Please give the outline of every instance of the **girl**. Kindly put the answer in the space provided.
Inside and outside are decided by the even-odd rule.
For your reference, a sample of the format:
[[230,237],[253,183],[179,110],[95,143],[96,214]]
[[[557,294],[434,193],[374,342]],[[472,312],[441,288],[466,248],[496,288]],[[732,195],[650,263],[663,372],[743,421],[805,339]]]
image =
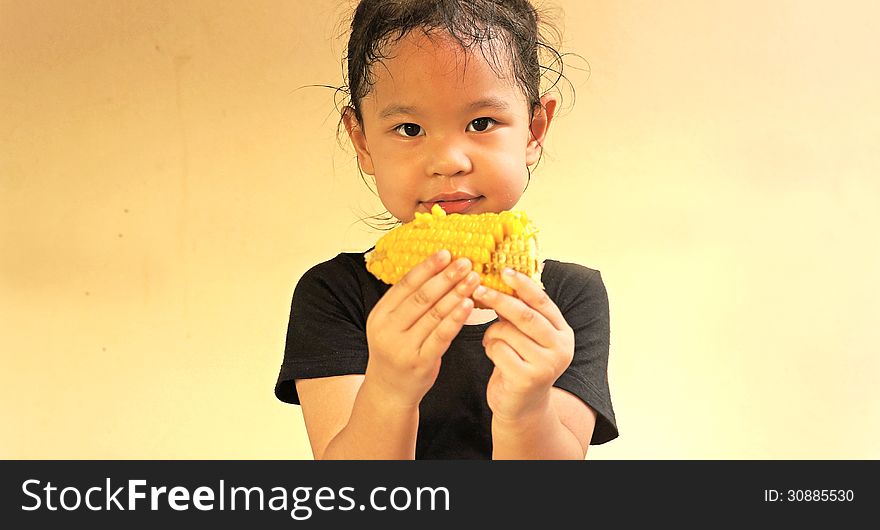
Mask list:
[[[275,390],[278,399],[300,405],[315,459],[411,459],[415,458],[584,459],[589,445],[603,443],[618,436],[607,381],[609,322],[607,295],[598,270],[546,259],[542,277],[545,291],[519,273],[504,276],[517,295],[512,297],[480,286],[467,258],[452,262],[448,251],[442,250],[419,265],[394,286],[385,285],[365,270],[364,253],[343,253],[310,269],[300,280],[294,292],[283,364]],[[363,172],[374,177],[379,197],[392,216],[404,222],[438,204],[449,213],[497,212],[515,207],[527,185],[531,167],[538,161],[558,102],[553,95],[540,93],[539,49],[550,49],[539,38],[537,13],[527,0],[361,0],[352,19],[347,58],[350,103],[341,116]]]

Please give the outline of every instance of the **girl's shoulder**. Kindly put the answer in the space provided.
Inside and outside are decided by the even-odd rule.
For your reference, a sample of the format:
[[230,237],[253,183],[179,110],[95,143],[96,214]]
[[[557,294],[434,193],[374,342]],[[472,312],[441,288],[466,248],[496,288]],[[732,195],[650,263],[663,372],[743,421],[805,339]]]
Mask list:
[[363,273],[367,272],[364,260],[364,255],[367,252],[340,252],[336,256],[311,267],[304,273],[300,279],[300,284],[304,281],[329,281],[335,284],[341,283],[360,282],[365,275]]
[[542,275],[542,282],[546,287],[548,283],[555,284],[565,284],[568,288],[575,284],[602,283],[601,274],[599,270],[595,269],[576,263],[561,261],[550,259],[545,259],[543,264]]
[[364,258],[365,252],[343,252],[330,259],[319,263],[307,270],[303,277],[322,278],[335,278],[342,279],[345,277],[357,277],[360,270],[366,270],[364,266]]
[[363,310],[369,310],[389,287],[373,276],[366,269],[364,258],[365,252],[343,252],[330,259],[314,265],[303,274],[297,284],[294,297],[321,298],[334,301],[352,304],[356,302]]
[[580,264],[549,259],[545,259],[541,279],[545,291],[564,312],[567,306],[583,304],[585,302],[595,302],[607,304],[607,292],[600,271]]

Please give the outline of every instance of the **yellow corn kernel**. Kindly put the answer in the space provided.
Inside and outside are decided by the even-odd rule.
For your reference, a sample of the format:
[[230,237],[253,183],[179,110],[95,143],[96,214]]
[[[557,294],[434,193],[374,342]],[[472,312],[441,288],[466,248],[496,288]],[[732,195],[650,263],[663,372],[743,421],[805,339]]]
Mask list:
[[443,248],[449,250],[453,260],[462,257],[470,258],[474,270],[480,274],[481,284],[508,294],[513,294],[513,290],[501,279],[501,273],[506,266],[528,276],[541,286],[540,278],[542,267],[536,235],[538,231],[523,211],[505,211],[498,213],[466,214],[448,214],[436,203],[430,213],[417,212],[413,220],[395,228],[380,238],[373,249],[365,255],[367,270],[385,283],[395,284],[416,265]]

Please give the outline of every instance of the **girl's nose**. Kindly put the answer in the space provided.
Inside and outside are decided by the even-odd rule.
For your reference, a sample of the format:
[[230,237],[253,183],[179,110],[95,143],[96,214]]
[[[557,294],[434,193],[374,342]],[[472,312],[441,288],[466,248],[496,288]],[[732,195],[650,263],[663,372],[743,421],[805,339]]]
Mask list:
[[465,148],[460,142],[453,138],[437,138],[430,147],[429,160],[426,169],[428,176],[441,176],[450,177],[469,173],[472,169],[472,162]]

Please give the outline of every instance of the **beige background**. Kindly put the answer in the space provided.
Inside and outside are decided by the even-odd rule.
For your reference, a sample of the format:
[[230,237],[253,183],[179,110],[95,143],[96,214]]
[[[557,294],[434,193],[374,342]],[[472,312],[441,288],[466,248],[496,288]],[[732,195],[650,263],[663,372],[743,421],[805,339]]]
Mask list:
[[[332,90],[299,86],[340,83],[342,42],[334,39],[345,1],[0,0],[0,458],[311,458],[299,408],[275,401],[272,391],[282,354],[292,288],[305,269],[344,250],[364,250],[378,235],[357,220],[379,206],[356,173],[351,151],[338,146]],[[540,222],[548,255],[601,269],[609,292],[612,314],[611,385],[622,437],[590,451],[594,459],[880,458],[880,318],[880,154],[879,9],[873,1],[562,0],[565,48],[588,59],[592,74],[570,69],[578,100],[551,128],[547,154],[521,204]]]

